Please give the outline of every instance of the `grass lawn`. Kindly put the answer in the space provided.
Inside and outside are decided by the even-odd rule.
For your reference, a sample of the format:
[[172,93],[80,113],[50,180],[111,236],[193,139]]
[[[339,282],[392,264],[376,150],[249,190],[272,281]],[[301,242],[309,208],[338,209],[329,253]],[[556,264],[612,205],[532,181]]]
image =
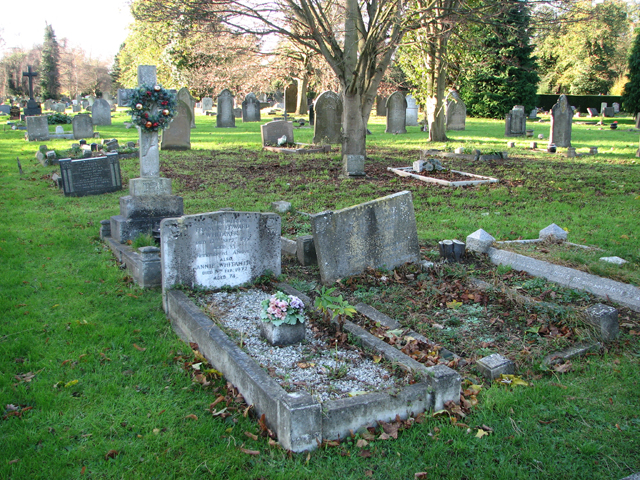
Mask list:
[[[514,328],[508,349],[528,386],[483,385],[470,415],[454,424],[447,416],[427,417],[400,432],[397,440],[359,442],[360,437],[306,454],[291,455],[272,445],[225,379],[210,378],[204,385],[191,366],[200,361],[199,354],[176,338],[163,312],[159,292],[138,289],[98,238],[99,222],[119,213],[118,198],[126,193],[128,180],[139,176],[138,160],[121,160],[124,192],[68,199],[50,181],[56,167],[42,167],[34,157],[40,142],[24,142],[22,131],[0,131],[0,205],[6,217],[0,229],[0,415],[0,479],[68,478],[413,479],[418,472],[427,472],[427,478],[467,479],[560,478],[618,479],[640,470],[640,326],[638,316],[624,311],[620,338],[601,353],[573,361],[567,374],[539,368],[539,355],[561,343]],[[261,152],[259,124],[238,122],[235,129],[215,129],[215,117],[197,117],[190,152],[161,152],[161,173],[173,179],[174,193],[183,196],[187,215],[230,207],[241,210],[267,211],[272,200],[290,200],[295,210],[310,213],[345,207],[404,190],[412,191],[423,255],[432,259],[438,240],[464,237],[481,227],[498,239],[537,238],[539,230],[554,222],[569,231],[569,241],[602,248],[602,256],[620,256],[629,262],[622,267],[603,265],[593,255],[549,252],[555,261],[580,263],[585,270],[640,285],[640,163],[635,155],[639,139],[631,118],[619,117],[617,130],[574,122],[572,142],[580,154],[597,145],[600,154],[571,159],[528,149],[529,139],[517,139],[506,160],[481,163],[444,159],[446,167],[501,179],[495,185],[451,189],[396,176],[385,169],[390,166],[410,166],[424,148],[506,151],[503,121],[468,119],[466,131],[450,132],[447,144],[428,145],[418,127],[409,127],[406,135],[384,134],[383,118],[371,118],[365,179],[341,179],[339,153],[295,157]],[[414,309],[403,298],[407,291],[384,288],[363,277],[348,293],[351,302],[361,298],[428,333],[434,320],[433,291],[422,291]],[[96,127],[103,138],[117,138],[121,144],[138,139],[135,129],[124,129],[125,112],[117,112],[111,127]],[[497,269],[494,276],[507,285],[547,294],[550,288]],[[505,325],[531,319],[536,312],[505,303],[500,311]],[[303,216],[285,215],[282,233],[291,236],[309,231]],[[473,345],[470,338],[464,349],[469,358],[499,350],[499,344]],[[310,285],[316,273],[311,269],[303,274],[292,267],[285,272],[290,282]],[[453,269],[441,273],[448,286],[470,274]],[[470,306],[464,314],[456,312],[446,320],[453,328],[473,315]],[[312,129],[296,129],[296,142],[310,142]],[[456,345],[452,329],[440,331],[438,341]],[[534,133],[549,136],[549,122],[533,123]],[[46,141],[50,149],[65,150],[71,140]],[[474,383],[479,381],[470,366],[462,374]],[[493,430],[488,436],[475,436],[483,424]],[[24,174],[19,174],[15,157],[19,157]]]

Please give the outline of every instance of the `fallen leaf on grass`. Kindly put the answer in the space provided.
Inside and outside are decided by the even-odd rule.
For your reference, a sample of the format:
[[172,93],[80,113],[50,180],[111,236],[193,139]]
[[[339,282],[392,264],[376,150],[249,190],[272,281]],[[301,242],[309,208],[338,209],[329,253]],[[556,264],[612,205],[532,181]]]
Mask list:
[[79,382],[77,379],[75,380],[70,381],[64,385],[64,388],[68,388],[77,384]]
[[426,479],[427,477],[427,472],[418,472],[414,474],[414,478],[417,479]]
[[478,430],[475,436],[477,438],[481,438],[484,436],[489,435],[489,432],[486,431],[482,429],[478,429]]
[[245,431],[244,434],[248,437],[256,441],[258,440],[258,436],[247,431]]
[[454,301],[456,300],[450,302],[446,302],[446,306],[450,309],[457,309],[463,305],[463,303],[458,301]]
[[375,435],[367,431],[365,431],[359,436],[363,437],[361,438],[367,441],[371,441],[375,440]]
[[139,351],[141,351],[143,352],[147,349],[139,346],[135,343],[134,342],[133,347]]
[[530,386],[526,381],[522,380],[521,376],[501,374],[499,379],[494,380],[498,383],[504,384],[512,386],[519,386],[517,385],[526,386]]
[[373,471],[371,470],[365,470],[365,475],[369,477],[373,476]]
[[559,365],[554,366],[553,368],[556,372],[561,373],[565,373],[571,370],[572,366],[571,362],[567,361],[566,363]]
[[109,450],[105,455],[105,460],[107,460],[115,458],[119,453],[117,450]]
[[186,419],[198,420],[198,417],[194,414],[190,414],[184,417]]
[[241,451],[246,454],[255,456],[260,455],[260,452],[256,450],[251,450],[243,448],[240,448]]
[[369,443],[369,442],[361,438],[356,443],[356,447],[361,448],[362,448],[366,447]]
[[274,440],[270,438],[268,440],[268,445],[272,447],[278,447],[280,446],[279,443]]
[[359,452],[358,455],[359,456],[363,458],[369,458],[373,455],[372,454],[370,450],[363,450]]
[[20,461],[20,459],[16,459],[9,461],[8,464],[14,464]]

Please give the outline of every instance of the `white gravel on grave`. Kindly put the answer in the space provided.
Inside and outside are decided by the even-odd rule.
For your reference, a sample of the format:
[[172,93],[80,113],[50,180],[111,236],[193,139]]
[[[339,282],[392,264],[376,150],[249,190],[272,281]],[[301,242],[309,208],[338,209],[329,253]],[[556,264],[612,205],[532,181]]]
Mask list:
[[[272,346],[260,336],[260,314],[262,301],[271,296],[261,290],[250,290],[245,292],[218,292],[200,296],[197,301],[220,327],[229,334],[231,330],[236,332],[232,339],[238,344],[242,338],[244,352],[248,354],[262,367],[269,371],[276,382],[288,391],[304,389],[321,402],[353,396],[367,392],[393,390],[406,384],[392,374],[383,366],[359,355],[357,351],[332,348],[328,349],[322,340],[315,339],[308,321],[306,328],[306,340],[301,344],[283,347]],[[338,379],[331,378],[332,372],[347,367],[346,375]],[[302,368],[297,364],[302,364],[308,368]]]

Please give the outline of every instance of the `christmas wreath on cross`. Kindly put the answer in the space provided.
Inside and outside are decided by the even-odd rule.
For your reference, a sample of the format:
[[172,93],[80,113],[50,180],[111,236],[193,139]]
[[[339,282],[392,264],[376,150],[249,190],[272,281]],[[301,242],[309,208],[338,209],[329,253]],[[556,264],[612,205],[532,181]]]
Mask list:
[[129,105],[132,122],[146,132],[155,132],[161,129],[166,128],[176,113],[176,102],[175,95],[158,85],[151,86],[147,85],[142,85],[132,91]]

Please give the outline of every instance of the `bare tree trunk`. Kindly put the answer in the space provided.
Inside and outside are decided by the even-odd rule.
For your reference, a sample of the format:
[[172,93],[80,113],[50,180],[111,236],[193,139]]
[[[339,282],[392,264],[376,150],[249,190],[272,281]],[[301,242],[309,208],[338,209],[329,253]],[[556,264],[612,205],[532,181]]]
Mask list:
[[445,111],[446,71],[447,73],[445,58],[447,46],[447,38],[442,35],[437,35],[430,47],[427,59],[429,67],[428,76],[427,120],[429,131],[429,141],[438,142],[443,142],[448,140],[446,134]]

